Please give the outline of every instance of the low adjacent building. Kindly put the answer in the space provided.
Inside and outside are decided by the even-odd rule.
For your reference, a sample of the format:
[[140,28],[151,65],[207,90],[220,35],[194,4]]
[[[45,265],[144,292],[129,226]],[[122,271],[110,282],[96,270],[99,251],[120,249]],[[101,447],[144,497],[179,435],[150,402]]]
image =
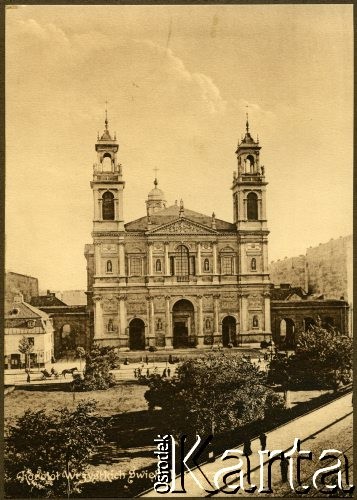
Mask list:
[[54,292],[47,290],[47,294],[32,298],[31,305],[37,307],[46,313],[52,319],[54,330],[54,357],[58,358],[65,355],[69,351],[73,351],[80,346],[86,349],[89,347],[89,316],[85,305],[69,305],[58,298]]
[[19,343],[23,337],[29,339],[33,345],[33,350],[30,355],[30,366],[45,366],[45,364],[50,362],[54,352],[54,331],[52,321],[48,314],[33,306],[23,301],[23,296],[20,294],[15,296],[10,310],[6,312],[5,316],[4,347],[4,363],[5,369],[13,369],[24,368],[26,360],[25,355],[19,352]]
[[271,317],[272,335],[274,343],[281,347],[290,349],[295,347],[299,332],[307,331],[313,324],[328,329],[334,328],[338,332],[343,335],[349,335],[349,306],[348,302],[344,300],[315,298],[313,295],[309,294],[300,286],[294,287],[289,284],[282,284],[279,286],[272,286],[271,293]]

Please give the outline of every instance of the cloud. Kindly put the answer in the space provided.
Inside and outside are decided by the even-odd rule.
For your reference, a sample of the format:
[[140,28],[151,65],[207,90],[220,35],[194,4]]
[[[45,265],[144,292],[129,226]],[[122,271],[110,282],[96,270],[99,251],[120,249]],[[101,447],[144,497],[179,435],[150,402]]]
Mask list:
[[193,86],[197,86],[200,91],[201,100],[206,103],[208,111],[213,114],[216,113],[220,113],[225,111],[227,103],[222,97],[218,88],[210,77],[202,73],[196,72],[189,72],[184,63],[180,58],[176,56],[170,48],[166,48],[149,40],[135,40],[137,44],[142,44],[146,45],[161,55],[173,74],[184,81],[191,83]]

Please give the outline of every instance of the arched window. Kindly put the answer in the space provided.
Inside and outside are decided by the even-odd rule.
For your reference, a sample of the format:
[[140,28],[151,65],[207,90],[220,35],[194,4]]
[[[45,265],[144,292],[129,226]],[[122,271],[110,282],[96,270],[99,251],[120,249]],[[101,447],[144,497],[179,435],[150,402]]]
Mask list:
[[258,316],[256,315],[254,315],[253,318],[253,328],[258,328],[259,324]]
[[248,155],[246,159],[246,167],[247,165],[246,173],[254,173],[254,167],[255,161],[253,156],[252,155]]
[[114,220],[114,196],[111,192],[107,191],[103,194],[102,201],[102,212],[103,220]]
[[103,172],[110,172],[112,169],[112,159],[110,155],[111,154],[105,153],[107,154],[104,154],[102,161]]
[[161,261],[162,260],[158,259],[156,261],[155,269],[156,267],[156,272],[161,272],[162,270],[162,266]]
[[207,271],[205,272],[209,271],[209,259],[205,258],[207,259],[204,259],[204,271]]
[[108,260],[106,264],[106,271],[109,273],[113,272],[112,271],[112,264],[111,260]]
[[256,258],[252,258],[251,261],[251,269],[252,271],[256,271]]
[[258,198],[256,193],[252,192],[250,192],[247,197],[247,219],[250,220],[258,220]]

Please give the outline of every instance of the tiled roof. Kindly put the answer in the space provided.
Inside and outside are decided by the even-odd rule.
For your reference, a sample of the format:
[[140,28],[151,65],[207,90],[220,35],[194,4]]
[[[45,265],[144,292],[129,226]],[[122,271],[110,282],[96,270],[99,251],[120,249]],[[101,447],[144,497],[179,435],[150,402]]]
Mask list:
[[47,319],[48,315],[39,309],[27,303],[23,302],[14,302],[10,310],[11,311],[5,311],[5,319],[17,319],[15,320],[24,319],[32,319],[43,318]]
[[66,304],[55,296],[55,295],[50,294],[52,295],[46,295],[42,296],[34,297],[31,298],[31,305],[38,307],[53,306],[64,306],[68,305]]
[[[180,208],[177,204],[171,206],[154,213],[150,215],[151,225],[150,229],[151,229],[178,219]],[[184,218],[211,228],[212,226],[212,217],[190,210],[185,208],[183,214]],[[146,216],[124,224],[126,231],[147,231],[148,225],[147,217]],[[235,231],[235,225],[233,224],[216,218],[215,220],[216,230],[221,231]]]

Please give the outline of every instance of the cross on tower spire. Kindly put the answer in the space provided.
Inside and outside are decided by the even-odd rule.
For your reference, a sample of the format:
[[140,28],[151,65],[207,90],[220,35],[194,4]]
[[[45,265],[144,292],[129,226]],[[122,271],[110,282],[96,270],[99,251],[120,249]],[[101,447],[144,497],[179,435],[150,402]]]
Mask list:
[[106,107],[105,105],[105,129],[108,130],[108,123],[107,110],[107,106],[108,102],[106,99],[105,103]]
[[155,178],[154,182],[155,188],[158,184],[157,175],[157,172],[160,170],[156,167],[153,169],[155,173]]

